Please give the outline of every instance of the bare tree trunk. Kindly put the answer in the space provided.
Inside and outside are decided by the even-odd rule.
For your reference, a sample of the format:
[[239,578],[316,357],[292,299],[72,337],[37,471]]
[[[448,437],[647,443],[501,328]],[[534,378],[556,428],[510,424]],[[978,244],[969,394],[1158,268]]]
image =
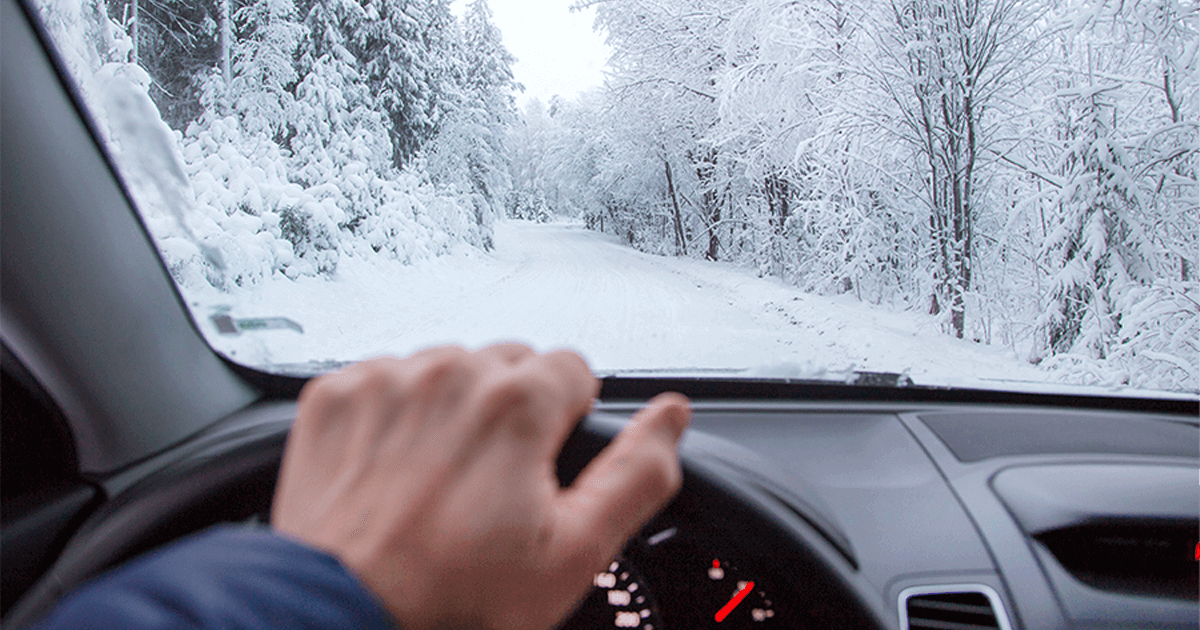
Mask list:
[[899,45],[905,50],[903,61],[912,91],[911,96],[895,99],[909,113],[910,127],[920,139],[918,148],[927,163],[930,214],[929,227],[935,274],[930,313],[937,314],[949,310],[949,332],[962,339],[965,333],[966,298],[973,284],[973,242],[975,195],[974,179],[981,141],[979,130],[988,103],[986,95],[992,93],[997,82],[1006,81],[1009,72],[997,52],[1015,36],[1003,27],[1018,5],[1011,0],[999,0],[994,4],[971,0],[948,4],[932,0],[894,0],[892,4]]
[[772,246],[774,260],[775,274],[782,279],[784,275],[784,255],[782,245],[785,233],[786,223],[790,213],[789,199],[790,195],[790,188],[789,181],[778,173],[772,173],[765,178],[764,187],[768,205],[769,220],[772,227]]
[[231,49],[233,43],[231,9],[231,0],[220,0],[220,64],[223,80],[227,89],[230,85],[232,80],[231,65]]
[[715,183],[716,175],[716,151],[710,148],[701,151],[697,154],[689,151],[689,157],[694,163],[701,193],[701,211],[709,227],[708,233],[709,238],[706,256],[708,260],[717,261],[720,245],[719,236],[715,227],[721,219],[721,208]]
[[140,63],[139,47],[140,43],[140,21],[141,21],[139,0],[131,0],[131,29],[132,49],[131,53],[132,57],[131,61],[135,64]]
[[675,230],[676,248],[678,255],[686,255],[686,240],[683,229],[681,213],[675,189],[673,183],[672,169],[669,161],[664,159],[665,171],[669,194],[673,209],[673,217]]
[[[721,219],[721,214],[720,205],[714,201],[710,206],[709,222],[711,227],[709,231],[709,239],[708,248],[706,252],[706,259],[713,261],[718,260],[720,244],[718,235],[715,227]],[[709,197],[709,193],[705,192],[705,197]],[[715,191],[713,195],[715,198]]]

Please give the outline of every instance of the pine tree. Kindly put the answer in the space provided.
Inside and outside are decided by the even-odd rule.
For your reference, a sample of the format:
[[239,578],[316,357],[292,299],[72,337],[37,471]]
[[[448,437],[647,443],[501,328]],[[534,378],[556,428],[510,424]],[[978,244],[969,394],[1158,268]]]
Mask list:
[[363,4],[367,18],[357,30],[351,50],[364,65],[368,84],[378,107],[387,113],[393,164],[398,168],[405,166],[437,131],[446,107],[445,96],[452,88],[453,17],[449,9],[449,0],[369,0]]
[[296,88],[295,138],[292,142],[296,178],[309,185],[337,183],[344,193],[356,188],[354,179],[346,177],[342,170],[352,163],[360,163],[365,170],[384,173],[390,166],[390,146],[387,139],[387,123],[382,113],[377,111],[360,63],[348,46],[350,38],[365,18],[365,12],[355,0],[312,0],[304,20],[306,34],[299,47],[298,63],[302,77]]
[[1078,91],[1074,103],[1073,137],[1063,158],[1066,183],[1060,192],[1057,205],[1056,227],[1049,235],[1043,250],[1056,274],[1052,281],[1049,303],[1038,322],[1043,335],[1035,352],[1065,353],[1077,352],[1095,359],[1106,359],[1117,340],[1121,315],[1117,305],[1125,292],[1146,278],[1149,272],[1142,254],[1142,234],[1133,216],[1139,201],[1127,165],[1129,159],[1124,149],[1113,137],[1115,111],[1106,93],[1111,87],[1088,86]]
[[298,77],[294,59],[304,29],[297,21],[293,0],[255,0],[237,10],[234,17],[238,39],[232,50],[233,77],[229,89],[233,110],[237,113],[246,132],[253,134],[263,134],[274,139],[276,143],[285,146],[289,138],[290,124],[294,119],[293,90]]
[[391,168],[391,152],[385,115],[374,108],[374,102],[359,62],[348,47],[349,38],[365,18],[365,12],[355,0],[312,0],[305,16],[306,34],[299,47],[299,67],[303,77],[296,88],[296,110],[291,177],[332,199],[346,213],[342,226],[356,234],[380,203],[372,191],[372,182]]

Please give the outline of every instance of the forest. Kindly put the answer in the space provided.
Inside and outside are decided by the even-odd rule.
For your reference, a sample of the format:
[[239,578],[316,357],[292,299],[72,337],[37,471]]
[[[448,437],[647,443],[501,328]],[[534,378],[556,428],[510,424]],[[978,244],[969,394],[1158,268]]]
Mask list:
[[649,252],[741,263],[814,292],[852,294],[862,301],[934,314],[947,334],[1011,347],[1029,361],[1074,373],[1084,381],[1195,390],[1200,376],[1200,309],[1196,270],[1200,216],[1197,204],[1197,2],[1166,0],[748,0],[586,0],[579,5],[592,7],[613,51],[606,88],[571,102],[531,103],[513,140],[513,188],[558,214],[576,216]]
[[41,9],[47,26],[172,273],[181,286],[232,290],[273,277],[332,276],[342,256],[384,256],[407,262],[437,256],[462,243],[486,249],[507,188],[506,138],[517,117],[511,64],[485,0],[470,2],[460,20],[451,13],[449,0],[251,0],[43,0]]
[[518,112],[513,63],[485,0],[471,0],[457,17],[446,0],[39,0],[49,29],[173,274],[182,286],[234,290],[273,277],[332,276],[343,256],[384,256],[412,263],[465,245],[488,251],[494,222],[505,217],[531,220],[574,219],[649,253],[733,263],[815,293],[846,296],[882,307],[930,314],[946,335],[1010,348],[1024,359],[1085,383],[1196,391],[1200,380],[1200,210],[1197,184],[1198,2],[1186,0],[579,0],[573,9],[591,9],[611,51],[605,86],[571,99],[531,100]]

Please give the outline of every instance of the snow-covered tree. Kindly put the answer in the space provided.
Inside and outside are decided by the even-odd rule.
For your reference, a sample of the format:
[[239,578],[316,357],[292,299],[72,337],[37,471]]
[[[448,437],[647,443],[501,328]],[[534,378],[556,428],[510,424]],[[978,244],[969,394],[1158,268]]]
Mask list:
[[255,0],[239,8],[234,16],[238,40],[232,50],[232,80],[228,88],[230,101],[246,132],[266,135],[283,145],[288,139],[295,116],[293,87],[298,78],[294,60],[304,29],[297,21],[296,9],[293,0]]
[[921,163],[925,203],[928,209],[929,244],[925,254],[933,263],[934,286],[930,298],[930,313],[948,313],[948,328],[955,336],[964,337],[967,293],[972,290],[977,221],[981,211],[980,170],[989,154],[990,135],[985,124],[990,111],[1014,84],[1030,46],[1029,29],[1036,25],[1040,10],[1036,3],[1013,0],[894,0],[881,9],[872,31],[881,60],[871,68],[877,90],[891,107],[873,112],[876,124],[896,131],[900,139],[911,147]]
[[[648,172],[657,173],[665,195],[663,210],[670,222],[667,232],[675,252],[716,252],[720,247],[716,223],[720,220],[723,183],[718,180],[720,158],[706,138],[717,121],[717,80],[726,63],[723,45],[731,18],[741,3],[730,0],[703,0],[699,2],[680,2],[676,0],[597,0],[576,6],[596,6],[596,26],[605,32],[613,51],[609,87],[614,111],[620,112],[612,119],[622,126],[641,121],[642,130],[630,132],[641,139],[627,146],[642,153],[634,162],[648,157],[659,163]],[[639,204],[638,198],[620,200],[622,205]],[[697,238],[701,241],[695,248],[691,242]]]
[[500,210],[501,201],[509,190],[507,136],[516,119],[514,92],[518,87],[514,80],[511,67],[515,60],[504,46],[500,32],[492,22],[492,14],[486,0],[474,0],[467,7],[460,26],[461,39],[455,66],[456,89],[438,135],[432,143],[428,161],[430,172],[436,181],[457,185],[474,196],[478,222],[483,225]]
[[445,94],[453,89],[454,20],[449,8],[449,0],[368,0],[362,3],[366,16],[355,31],[352,50],[361,63],[377,107],[387,113],[393,164],[399,168],[407,164],[437,131],[448,105]]
[[391,168],[391,146],[388,140],[388,123],[382,112],[377,111],[368,85],[360,69],[361,65],[348,46],[349,37],[366,16],[356,0],[313,0],[304,21],[306,35],[300,44],[299,66],[302,77],[295,90],[295,134],[289,143],[292,150],[292,178],[318,190],[322,196],[330,197],[347,213],[342,226],[356,233],[364,220],[377,206],[371,181]]
[[387,140],[387,122],[382,113],[374,109],[374,101],[358,60],[348,47],[349,37],[365,17],[362,7],[354,0],[314,0],[305,19],[306,35],[300,46],[299,67],[303,77],[296,87],[295,138],[289,143],[293,148],[297,177],[308,185],[339,183],[344,188],[354,188],[355,180],[342,170],[352,163],[376,172],[384,172],[390,165],[390,145]]
[[1148,280],[1149,270],[1140,253],[1143,247],[1141,230],[1135,221],[1137,197],[1125,150],[1114,140],[1112,124],[1113,107],[1105,96],[1106,86],[1088,86],[1077,91],[1075,97],[1076,131],[1065,155],[1066,181],[1060,193],[1055,226],[1045,245],[1048,256],[1058,271],[1053,280],[1049,306],[1042,319],[1046,344],[1051,352],[1064,353],[1075,350],[1098,359],[1106,358],[1115,342],[1120,323],[1118,304],[1131,283]]
[[196,2],[177,0],[115,0],[108,2],[109,15],[124,27],[133,47],[130,60],[145,69],[154,80],[150,93],[166,121],[176,128],[182,128],[201,114],[201,108],[194,80],[197,74],[212,66],[222,55],[222,25],[231,26],[231,20],[222,18],[232,13],[222,13],[222,8],[228,8],[233,0],[203,0]]
[[878,97],[865,94],[861,69],[866,40],[861,9],[848,2],[777,0],[754,0],[735,15],[729,34],[726,54],[730,61],[720,80],[720,119],[712,136],[725,153],[738,156],[746,178],[757,183],[767,216],[765,268],[791,281],[821,291],[857,291],[862,281],[875,286],[879,297],[883,284],[893,284],[894,270],[882,268],[895,249],[907,250],[907,230],[899,229],[891,214],[898,210],[882,173],[896,170],[879,162],[898,157],[886,150],[891,140],[863,123],[861,101]]

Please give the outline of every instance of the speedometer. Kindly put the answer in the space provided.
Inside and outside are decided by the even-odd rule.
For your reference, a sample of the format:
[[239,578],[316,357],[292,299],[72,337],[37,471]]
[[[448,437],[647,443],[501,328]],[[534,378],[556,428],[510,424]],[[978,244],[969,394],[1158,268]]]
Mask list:
[[707,581],[710,585],[709,591],[712,595],[709,604],[715,611],[712,618],[715,623],[739,627],[743,627],[747,621],[770,624],[776,617],[774,604],[761,584],[749,579],[742,579],[736,568],[727,563],[723,565],[720,559],[712,559],[712,565],[706,572]]
[[657,605],[645,581],[627,560],[619,557],[611,562],[605,570],[598,573],[593,577],[594,588],[577,611],[561,628],[576,628],[594,630],[606,628],[615,628],[645,630],[663,630]]
[[558,630],[598,630],[618,628],[641,630],[770,630],[778,628],[824,627],[802,612],[798,614],[792,597],[781,596],[779,572],[772,567],[781,559],[746,550],[732,537],[715,528],[691,529],[672,523],[653,523],[615,558],[593,575],[592,589],[574,614]]
[[644,537],[638,539],[627,549],[625,557],[635,560],[640,571],[654,591],[665,630],[763,630],[810,627],[807,619],[796,614],[793,598],[781,597],[779,573],[776,567],[781,558],[746,551],[736,537],[712,527],[693,529],[671,522],[652,524]]

